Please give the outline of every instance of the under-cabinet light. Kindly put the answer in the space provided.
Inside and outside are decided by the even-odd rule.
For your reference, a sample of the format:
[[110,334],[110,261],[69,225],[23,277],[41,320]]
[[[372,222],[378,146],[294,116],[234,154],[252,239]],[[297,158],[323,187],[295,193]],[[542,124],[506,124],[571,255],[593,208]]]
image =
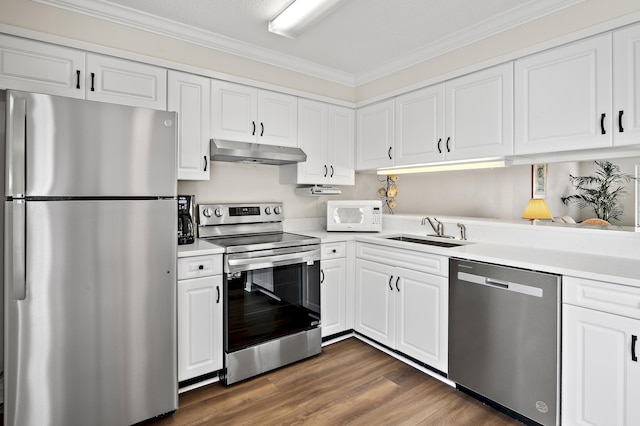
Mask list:
[[298,0],[293,2],[277,16],[269,22],[268,29],[270,32],[294,39],[304,31],[309,26],[321,18],[327,15],[339,6],[345,0]]
[[509,160],[499,159],[497,160],[491,160],[471,162],[447,163],[441,163],[425,164],[407,167],[403,167],[380,169],[376,171],[378,175],[403,174],[433,172],[481,169],[506,167],[511,165]]

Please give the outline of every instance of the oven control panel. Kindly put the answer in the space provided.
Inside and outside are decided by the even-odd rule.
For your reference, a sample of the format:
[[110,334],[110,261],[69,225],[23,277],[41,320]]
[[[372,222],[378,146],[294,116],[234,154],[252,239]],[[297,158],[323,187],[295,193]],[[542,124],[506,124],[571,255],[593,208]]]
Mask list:
[[229,204],[200,204],[198,207],[200,226],[229,225],[235,224],[254,223],[282,222],[284,218],[283,213],[283,206],[281,202],[271,202],[267,203],[251,203],[241,204],[237,203]]

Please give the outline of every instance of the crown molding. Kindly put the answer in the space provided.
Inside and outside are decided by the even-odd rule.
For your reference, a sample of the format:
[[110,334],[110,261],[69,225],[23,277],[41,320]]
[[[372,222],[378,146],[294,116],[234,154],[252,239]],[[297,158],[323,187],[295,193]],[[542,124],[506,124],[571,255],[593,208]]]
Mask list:
[[342,84],[354,88],[354,76],[348,73],[268,49],[227,37],[222,35],[153,15],[138,10],[101,0],[31,0],[36,2],[101,19],[114,23],[172,38],[253,60]]
[[254,45],[191,26],[103,0],[32,0],[49,6],[56,7],[137,29],[176,39],[274,66],[298,72],[351,87],[355,87],[391,74],[467,45],[503,32],[541,17],[586,1],[584,0],[566,0],[559,3],[554,0],[540,0],[528,3],[490,19],[484,21],[409,53],[373,70],[355,75]]

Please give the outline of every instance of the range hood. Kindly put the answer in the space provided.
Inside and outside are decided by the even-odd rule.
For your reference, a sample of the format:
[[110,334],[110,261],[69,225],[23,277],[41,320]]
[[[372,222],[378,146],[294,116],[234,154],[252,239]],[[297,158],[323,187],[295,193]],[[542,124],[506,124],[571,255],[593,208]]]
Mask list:
[[249,143],[217,139],[210,139],[210,155],[212,161],[237,162],[242,163],[279,165],[292,164],[301,162],[305,162],[307,157],[303,150],[299,148]]

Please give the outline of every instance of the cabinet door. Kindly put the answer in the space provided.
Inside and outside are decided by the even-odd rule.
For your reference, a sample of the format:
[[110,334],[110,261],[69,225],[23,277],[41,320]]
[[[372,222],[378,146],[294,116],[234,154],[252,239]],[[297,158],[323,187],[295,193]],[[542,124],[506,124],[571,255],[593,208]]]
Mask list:
[[445,146],[443,136],[445,134],[444,85],[440,84],[397,97],[395,103],[396,124],[395,129],[396,165],[409,165],[429,162],[442,161],[445,157]]
[[458,160],[501,156],[513,154],[513,67],[512,62],[480,71],[458,78],[446,83],[446,139],[444,143],[445,156],[449,160]]
[[7,89],[14,89],[83,99],[85,95],[84,88],[84,68],[85,54],[81,51],[20,38],[0,34],[0,88]]
[[209,180],[209,147],[210,115],[210,95],[209,78],[169,70],[168,75],[168,95],[167,110],[178,112],[178,141],[177,176],[179,180]]
[[611,35],[607,34],[531,56],[515,62],[515,154],[541,153],[604,147],[611,147],[613,130],[611,112],[612,74]]
[[91,100],[162,110],[166,110],[167,73],[166,69],[150,65],[102,55],[92,54],[86,54],[86,67],[87,71],[85,77],[86,99]]
[[259,90],[257,102],[257,113],[258,121],[256,133],[258,137],[257,142],[262,144],[275,145],[294,147],[298,146],[297,137],[297,97],[274,92]]
[[447,278],[419,272],[401,268],[397,268],[397,273],[401,278],[396,288],[395,349],[429,365],[443,372],[447,372],[448,356],[448,284]]
[[341,259],[323,260],[321,263],[321,313],[322,337],[346,331],[346,259],[340,258]]
[[355,139],[355,114],[353,109],[329,105],[327,117],[328,125],[327,145],[328,169],[328,183],[339,185],[355,185],[355,167],[354,163],[355,149],[354,145]]
[[207,277],[178,281],[178,380],[183,381],[222,369],[223,365],[223,339],[222,276],[217,275]]
[[562,399],[563,403],[562,416],[562,424],[571,425],[640,425],[640,364],[633,360],[634,348],[636,357],[640,352],[640,348],[635,340],[640,333],[640,320],[630,319],[625,317],[564,304],[563,309]]
[[395,291],[394,284],[397,277],[393,267],[356,258],[356,290],[355,329],[362,334],[387,346],[393,347],[394,341],[394,301]]
[[216,138],[255,143],[256,142],[257,120],[257,89],[239,84],[225,82],[217,80],[212,80],[211,83],[211,132],[212,138]]
[[394,166],[394,128],[395,124],[394,113],[394,100],[392,99],[358,109],[357,114],[356,156],[356,170],[363,170],[386,167]]
[[614,54],[614,118],[613,128],[615,133],[614,140],[614,145],[635,145],[640,144],[640,24],[618,31],[614,32],[613,38]]
[[298,106],[299,112],[298,116],[299,120],[298,137],[299,147],[304,151],[307,156],[307,161],[293,165],[283,166],[294,171],[289,183],[308,184],[322,184],[327,182],[328,171],[326,142],[327,138],[326,117],[327,119],[327,105],[319,102],[304,100],[300,100]]

